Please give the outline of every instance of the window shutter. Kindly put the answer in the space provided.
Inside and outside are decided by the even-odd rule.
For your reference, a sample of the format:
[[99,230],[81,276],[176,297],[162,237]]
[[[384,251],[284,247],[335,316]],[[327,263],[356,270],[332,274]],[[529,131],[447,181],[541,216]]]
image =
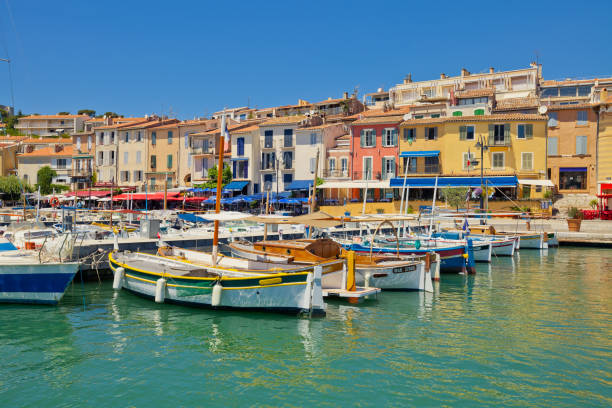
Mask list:
[[233,161],[232,174],[232,178],[235,179],[236,177],[236,168],[237,162],[235,161]]
[[375,147],[376,147],[377,141],[376,142],[377,136],[377,134],[376,129],[372,129],[372,146]]
[[467,127],[465,126],[460,126],[460,140],[466,140],[467,138]]
[[510,144],[510,124],[504,124],[504,142],[506,145]]
[[405,128],[403,130],[403,137],[404,141],[408,141],[409,137],[408,136],[408,130],[409,129]]
[[248,161],[245,161],[244,166],[244,178],[248,178]]
[[382,169],[383,179],[386,179],[387,171],[386,165],[386,161],[387,159],[383,157],[382,160]]
[[494,126],[493,124],[489,124],[489,132],[488,143],[489,145],[493,145],[494,143]]
[[525,125],[525,135],[527,139],[532,139],[533,137],[533,126],[532,124],[529,124]]
[[438,127],[434,127],[433,130],[434,128],[434,140],[437,140],[438,136]]
[[393,146],[397,146],[398,144],[398,131],[397,129],[393,129],[392,132],[392,136]]
[[396,171],[395,158],[392,158],[391,161],[391,168],[392,170],[391,175],[393,177],[395,177]]
[[[360,132],[360,146],[363,147],[365,146],[365,132],[363,128]],[[313,171],[312,169],[311,171]]]

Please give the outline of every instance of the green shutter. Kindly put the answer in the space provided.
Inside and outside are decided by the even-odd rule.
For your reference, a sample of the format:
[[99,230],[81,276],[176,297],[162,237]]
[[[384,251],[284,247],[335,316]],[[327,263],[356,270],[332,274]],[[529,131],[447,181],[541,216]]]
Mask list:
[[493,145],[494,143],[494,126],[493,124],[489,124],[489,138],[488,143],[489,145]]
[[170,155],[167,155],[167,166],[169,169],[172,168],[172,158],[173,160],[172,154],[168,154]]
[[360,132],[360,146],[363,147],[365,146],[365,141],[364,130],[363,128]]
[[532,139],[533,137],[533,126],[532,124],[529,124],[525,125],[525,134],[527,139]]
[[397,129],[393,129],[392,132],[392,138],[393,146],[397,146],[398,144],[398,131]]
[[382,160],[382,170],[381,172],[383,176],[383,179],[385,179],[386,175],[386,158],[383,157]]
[[462,116],[462,111],[454,111],[452,114],[452,116],[456,117],[461,116]]
[[465,126],[460,126],[459,131],[460,129],[460,140],[466,140],[467,138],[467,127]]
[[377,138],[377,134],[376,129],[372,129],[372,139],[373,143],[372,146],[375,147],[377,142],[376,140]]
[[504,141],[505,145],[509,145],[510,143],[510,124],[508,123],[506,124],[504,124]]

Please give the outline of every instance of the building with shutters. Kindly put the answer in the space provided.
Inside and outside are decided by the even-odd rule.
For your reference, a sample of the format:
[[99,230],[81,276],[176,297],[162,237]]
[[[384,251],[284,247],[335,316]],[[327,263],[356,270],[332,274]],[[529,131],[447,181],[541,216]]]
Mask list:
[[[353,122],[351,126],[351,147],[352,181],[367,181],[368,187],[367,191],[368,199],[372,200],[393,199],[393,191],[389,187],[389,180],[395,177],[398,171],[399,136],[399,126],[403,119],[402,115],[389,115],[387,116],[364,117]],[[362,199],[365,189],[355,188],[352,192],[352,199]]]
[[44,166],[48,166],[56,172],[56,176],[52,180],[52,184],[57,184],[70,185],[71,181],[73,148],[72,144],[57,144],[26,152],[18,155],[18,176],[29,184],[34,185],[38,182],[38,170]]
[[[415,119],[404,121],[400,124],[399,155],[400,164],[398,177],[391,182],[394,187],[402,186],[404,177],[408,180],[406,184],[433,187],[436,177],[471,177],[478,179],[471,185],[479,185],[481,164],[485,177],[508,177],[504,187],[518,187],[518,180],[525,184],[517,190],[523,198],[542,196],[542,184],[534,181],[546,179],[546,116],[535,114],[493,114],[484,116],[462,116],[441,118]],[[482,142],[486,146],[481,163],[478,142]]]
[[25,135],[37,135],[42,137],[57,136],[60,134],[71,134],[84,131],[84,123],[91,118],[86,115],[31,115],[19,118],[15,128]]

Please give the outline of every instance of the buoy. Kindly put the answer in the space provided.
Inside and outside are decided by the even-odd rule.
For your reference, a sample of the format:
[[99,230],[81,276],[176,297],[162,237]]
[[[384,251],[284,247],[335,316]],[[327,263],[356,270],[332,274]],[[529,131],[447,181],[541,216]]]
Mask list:
[[155,300],[156,303],[163,303],[165,299],[166,280],[163,278],[159,278],[156,283],[156,287]]
[[218,282],[213,286],[212,293],[211,305],[215,307],[220,305],[221,303],[222,292],[223,288],[221,284]]
[[122,289],[123,283],[123,279],[125,271],[123,267],[120,267],[115,269],[113,284],[113,288],[114,290],[118,290]]

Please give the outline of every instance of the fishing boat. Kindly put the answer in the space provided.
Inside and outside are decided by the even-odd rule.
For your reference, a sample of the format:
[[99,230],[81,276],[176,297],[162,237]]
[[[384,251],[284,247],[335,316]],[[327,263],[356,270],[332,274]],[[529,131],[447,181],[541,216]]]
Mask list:
[[[482,242],[488,243],[491,248],[491,255],[496,256],[513,256],[517,247],[519,238],[512,236],[503,236],[469,235],[462,231],[455,232],[451,231],[443,231],[432,234],[432,236],[442,238],[449,241],[456,240],[463,240],[467,237],[473,238],[473,242],[475,249]],[[478,251],[474,251],[475,260],[479,262],[478,255]]]
[[[515,249],[543,249],[548,248],[548,235],[545,233],[516,232],[511,234],[518,237],[518,247]],[[493,226],[489,225],[475,225],[470,227],[472,235],[497,236],[507,237],[509,233],[497,232]]]
[[49,258],[48,254],[43,254],[39,251],[18,250],[11,242],[5,239],[0,239],[0,302],[9,303],[57,304],[63,296],[68,286],[73,279],[79,268],[79,262],[63,262]]
[[109,255],[109,264],[114,273],[114,288],[127,290],[143,297],[154,299],[159,303],[163,302],[220,309],[260,310],[294,314],[325,315],[325,309],[321,288],[321,276],[323,269],[335,266],[341,268],[341,261],[332,262],[327,265],[303,266],[299,267],[284,265],[264,265],[235,258],[221,257],[213,267],[212,254],[198,252],[199,262],[188,261],[185,255],[198,251],[175,249],[170,253],[166,252],[164,256],[139,253],[113,251]]
[[[356,254],[354,258],[355,266],[355,280],[357,286],[374,287],[384,290],[400,290],[433,291],[430,272],[423,259],[403,259],[391,256],[380,256],[372,257]],[[258,260],[270,261],[284,258],[286,263],[305,264],[314,264],[333,259],[347,258],[348,254],[341,245],[329,238],[307,239],[272,241],[261,241],[253,243],[242,241],[233,241],[229,245],[233,255]],[[323,288],[326,288],[326,277],[324,273],[323,278]]]

